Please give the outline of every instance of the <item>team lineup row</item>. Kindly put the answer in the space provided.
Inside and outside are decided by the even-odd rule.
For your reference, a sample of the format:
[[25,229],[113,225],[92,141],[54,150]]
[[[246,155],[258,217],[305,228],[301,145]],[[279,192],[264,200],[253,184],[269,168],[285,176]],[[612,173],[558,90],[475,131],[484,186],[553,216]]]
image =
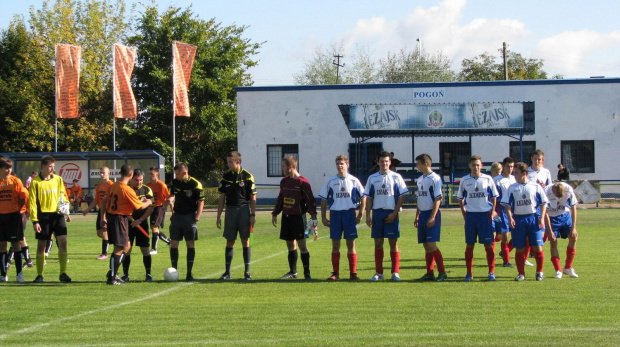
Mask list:
[[[542,246],[548,237],[551,245],[551,259],[558,279],[564,274],[577,277],[572,266],[577,238],[576,223],[576,200],[571,187],[564,183],[552,183],[549,171],[544,168],[544,154],[539,149],[532,154],[532,168],[506,157],[502,164],[493,164],[493,177],[481,173],[481,157],[472,155],[469,162],[471,173],[461,179],[457,197],[460,201],[465,226],[467,282],[473,280],[473,251],[476,243],[484,244],[487,257],[489,281],[495,281],[495,242],[501,241],[501,253],[504,267],[514,267],[510,261],[510,250],[516,249],[515,261],[518,272],[517,281],[524,281],[528,254],[532,251],[536,262],[536,279],[542,281],[544,256]],[[97,259],[108,259],[108,244],[113,245],[107,277],[107,284],[119,285],[127,281],[133,242],[142,252],[147,281],[151,281],[151,254],[157,253],[157,241],[161,239],[170,244],[171,267],[178,268],[179,242],[185,240],[187,248],[186,280],[193,281],[192,271],[195,255],[194,241],[198,238],[197,224],[204,206],[204,194],[200,182],[189,176],[187,165],[179,163],[174,167],[175,177],[168,186],[159,180],[157,168],[150,168],[151,182],[144,186],[144,172],[126,163],[121,169],[121,180],[114,183],[109,180],[109,168],[101,168],[102,182],[95,189],[95,198],[84,213],[99,205],[96,229],[102,240],[102,253]],[[358,236],[356,226],[365,215],[374,243],[375,272],[370,281],[383,280],[384,239],[388,239],[391,264],[391,280],[400,281],[400,255],[398,240],[400,236],[399,213],[408,189],[402,177],[389,169],[391,158],[389,152],[382,152],[378,160],[379,171],[369,177],[365,188],[358,179],[348,173],[348,158],[342,154],[335,158],[337,174],[327,179],[320,191],[322,224],[329,228],[332,245],[331,256],[333,271],[328,280],[338,280],[340,276],[340,245],[342,237],[346,240],[350,279],[358,280],[355,240]],[[43,282],[46,247],[53,235],[59,247],[60,282],[72,282],[66,273],[67,259],[65,218],[69,222],[68,208],[63,216],[64,183],[54,172],[54,158],[45,156],[41,162],[41,173],[27,183],[28,191],[11,173],[12,163],[5,157],[0,162],[3,193],[0,197],[0,217],[6,223],[0,223],[0,257],[2,261],[2,281],[7,281],[7,243],[11,242],[18,282],[23,282],[21,247],[23,243],[24,224],[21,213],[29,207],[37,241],[36,265],[38,274],[34,282]],[[318,224],[316,201],[309,181],[298,173],[296,158],[286,156],[282,161],[283,177],[271,221],[275,227],[281,212],[280,238],[287,244],[289,270],[282,279],[297,278],[298,247],[305,279],[310,279],[310,254],[306,243],[307,229],[316,231]],[[244,279],[250,280],[251,249],[249,239],[256,212],[256,188],[252,175],[241,167],[241,154],[232,151],[227,157],[228,170],[220,181],[216,226],[222,228],[221,214],[225,211],[223,236],[226,240],[225,271],[220,279],[229,281],[236,237],[240,237],[243,249]],[[437,246],[441,231],[441,178],[431,170],[431,158],[426,153],[416,157],[416,166],[422,175],[416,181],[417,208],[415,222],[418,232],[418,242],[424,246],[427,273],[420,280],[444,281],[447,277],[441,252]],[[569,238],[565,265],[562,272],[557,245],[558,237]],[[160,231],[168,205],[174,206],[169,228],[170,240]],[[152,230],[152,249],[149,249],[149,224]],[[119,269],[122,264],[125,276],[119,277]],[[310,222],[305,222],[306,212],[310,214]],[[436,264],[438,275],[433,272]]]

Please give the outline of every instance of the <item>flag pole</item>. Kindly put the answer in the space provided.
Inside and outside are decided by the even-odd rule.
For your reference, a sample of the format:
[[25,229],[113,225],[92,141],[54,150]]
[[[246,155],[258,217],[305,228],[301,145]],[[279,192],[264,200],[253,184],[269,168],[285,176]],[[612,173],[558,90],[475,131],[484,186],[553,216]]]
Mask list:
[[172,44],[172,58],[173,76],[172,80],[173,88],[173,96],[172,94],[173,100],[173,112],[172,122],[173,134],[172,138],[173,142],[173,161],[172,166],[173,168],[176,164],[176,132],[175,109],[176,111],[175,104],[175,83],[174,79],[175,75],[175,42],[177,41],[173,41]]
[[57,122],[58,116],[58,44],[56,44],[55,49],[55,55],[56,59],[55,66],[55,129],[54,148],[54,152],[57,152],[57,148],[58,128],[58,120]]
[[[116,107],[116,99],[114,95],[114,93],[116,90],[115,66],[116,58],[116,44],[114,44],[112,50],[112,65],[113,69],[112,73],[113,87],[113,96],[112,94],[113,102],[113,151],[116,151],[116,120],[115,122],[116,117],[115,113]],[[114,162],[114,169],[116,169],[116,159]]]

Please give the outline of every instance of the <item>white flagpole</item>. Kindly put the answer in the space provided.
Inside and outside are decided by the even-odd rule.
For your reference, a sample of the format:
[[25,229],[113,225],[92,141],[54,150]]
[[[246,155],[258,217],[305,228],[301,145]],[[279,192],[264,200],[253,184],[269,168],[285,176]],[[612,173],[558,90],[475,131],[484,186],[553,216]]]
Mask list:
[[57,82],[58,76],[58,54],[57,52],[58,44],[56,44],[55,49],[56,64],[55,69],[56,74],[55,85],[55,131],[54,148],[54,152],[57,152],[58,132],[58,120],[57,122],[58,116],[58,80]]
[[[116,99],[114,93],[115,95],[116,89],[115,67],[116,59],[115,54],[116,48],[116,44],[112,47],[113,52],[112,59],[113,60],[112,64],[113,68],[113,101],[113,151],[116,151],[116,116],[114,111],[116,110]],[[116,169],[116,161],[114,161],[114,169]]]

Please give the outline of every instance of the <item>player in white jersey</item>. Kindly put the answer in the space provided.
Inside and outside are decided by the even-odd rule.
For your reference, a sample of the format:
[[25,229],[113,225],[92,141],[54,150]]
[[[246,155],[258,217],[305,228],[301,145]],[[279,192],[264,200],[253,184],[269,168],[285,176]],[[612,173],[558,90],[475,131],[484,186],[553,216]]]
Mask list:
[[[337,174],[327,179],[319,194],[321,200],[321,213],[323,225],[330,228],[330,237],[332,241],[332,249],[331,258],[333,270],[332,275],[326,280],[335,280],[339,279],[340,256],[340,246],[343,233],[346,241],[350,275],[350,280],[359,280],[356,269],[357,265],[357,256],[355,246],[355,240],[358,236],[357,231],[357,224],[359,224],[363,215],[364,207],[362,196],[364,189],[359,179],[348,173],[349,161],[347,155],[338,155],[335,159]],[[359,211],[356,217],[357,200],[361,200]],[[329,219],[327,219],[327,213],[328,205],[330,212]]]
[[368,178],[364,193],[366,212],[366,223],[371,229],[371,236],[374,240],[375,248],[375,266],[376,274],[369,280],[376,281],[384,279],[383,271],[384,243],[384,238],[388,238],[390,249],[392,281],[400,281],[399,271],[400,261],[400,253],[398,247],[398,238],[400,237],[399,218],[399,212],[404,202],[405,196],[409,191],[401,175],[388,169],[391,163],[389,152],[383,151],[379,154],[378,162],[380,171],[372,175]]
[[471,173],[465,176],[461,179],[457,196],[460,202],[461,209],[465,223],[465,240],[466,244],[465,257],[467,270],[467,274],[463,281],[470,282],[473,278],[473,259],[474,247],[477,242],[484,244],[489,272],[488,277],[489,281],[494,281],[495,277],[494,270],[495,266],[494,243],[494,227],[493,220],[496,216],[495,209],[496,200],[498,193],[494,182],[491,176],[481,173],[482,161],[480,156],[476,155],[469,158],[469,165]]
[[[548,219],[546,219],[548,228],[551,234],[550,239],[551,261],[556,271],[555,278],[562,278],[563,273],[576,278],[578,277],[573,268],[573,262],[576,252],[576,243],[578,236],[576,227],[577,221],[577,200],[574,192],[571,186],[563,182],[558,182],[545,188],[545,192],[549,200],[549,204],[547,209]],[[563,272],[561,270],[559,254],[557,244],[558,238],[569,239],[566,251],[566,258]]]
[[543,273],[544,253],[542,246],[544,245],[543,237],[543,221],[537,213],[538,209],[544,217],[546,213],[546,208],[548,200],[544,191],[540,185],[528,180],[528,166],[524,163],[515,163],[514,173],[517,183],[512,184],[509,188],[506,194],[502,197],[501,204],[504,206],[509,219],[512,232],[512,240],[517,252],[515,256],[518,274],[515,280],[520,281],[525,280],[525,276],[524,263],[527,256],[525,252],[526,244],[527,239],[534,252],[536,261],[536,280],[541,281],[544,277]]
[[[496,203],[496,212],[498,216],[495,220],[495,231],[500,235],[501,239],[500,249],[501,249],[500,255],[502,256],[504,267],[514,267],[510,262],[510,252],[512,249],[512,243],[507,240],[510,233],[510,227],[508,217],[503,205]],[[514,167],[514,160],[510,157],[505,157],[502,163],[502,170],[500,175],[494,177],[494,181],[496,185],[499,194],[498,201],[501,201],[502,197],[506,194],[510,185],[511,185],[517,182],[512,174]]]
[[529,168],[528,175],[528,180],[539,184],[544,188],[549,185],[551,185],[553,181],[550,171],[544,167],[544,153],[540,149],[536,149],[531,155],[532,167]]
[[420,280],[428,281],[435,280],[433,265],[436,261],[438,269],[438,276],[437,281],[441,282],[447,279],[442,253],[435,244],[440,241],[441,221],[441,214],[439,209],[442,198],[442,184],[441,177],[431,170],[432,160],[428,154],[421,154],[416,157],[416,167],[423,174],[416,180],[417,188],[417,205],[416,218],[414,224],[418,230],[418,243],[422,243],[425,250],[426,269],[426,273]]

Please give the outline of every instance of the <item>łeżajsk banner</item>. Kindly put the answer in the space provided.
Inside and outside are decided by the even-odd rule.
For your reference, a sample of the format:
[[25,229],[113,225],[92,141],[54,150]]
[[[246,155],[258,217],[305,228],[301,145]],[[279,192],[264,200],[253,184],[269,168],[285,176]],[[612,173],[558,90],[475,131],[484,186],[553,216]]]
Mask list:
[[196,46],[191,45],[176,41],[174,41],[172,46],[173,54],[173,87],[174,109],[174,116],[190,117],[190,109],[188,95],[188,89],[190,81],[193,64],[197,48]]
[[128,119],[137,117],[137,103],[131,85],[131,76],[135,65],[136,49],[119,44],[115,44],[113,50],[113,94],[114,118],[123,118]]
[[62,44],[56,44],[56,75],[55,88],[56,114],[57,118],[79,118],[79,82],[81,55],[81,46]]

